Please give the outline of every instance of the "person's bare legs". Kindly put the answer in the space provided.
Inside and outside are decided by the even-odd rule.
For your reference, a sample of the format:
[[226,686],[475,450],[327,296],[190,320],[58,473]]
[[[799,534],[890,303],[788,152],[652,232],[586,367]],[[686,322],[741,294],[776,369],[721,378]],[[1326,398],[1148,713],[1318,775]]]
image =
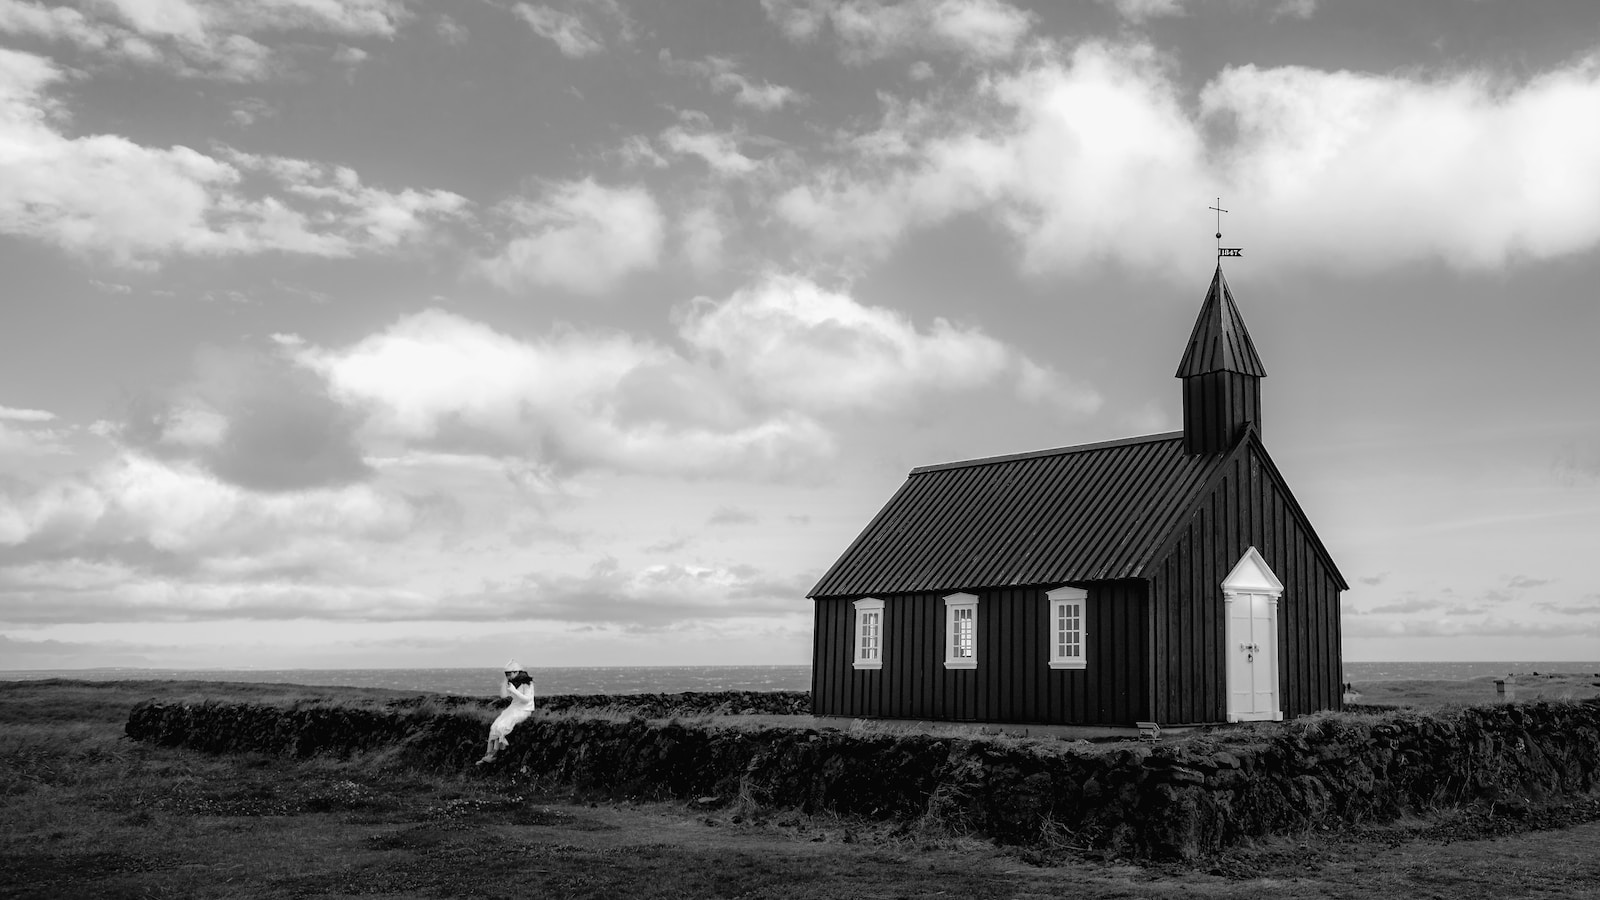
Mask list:
[[484,764],[493,761],[500,750],[509,746],[508,742],[503,738],[495,737],[489,739],[487,751],[486,755],[478,761],[478,764]]

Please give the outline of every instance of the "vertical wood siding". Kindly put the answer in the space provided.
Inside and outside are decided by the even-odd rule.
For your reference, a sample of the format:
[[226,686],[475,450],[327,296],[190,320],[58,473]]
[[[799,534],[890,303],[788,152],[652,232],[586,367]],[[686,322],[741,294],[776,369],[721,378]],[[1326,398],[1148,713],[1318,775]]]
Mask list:
[[947,670],[944,666],[944,595],[949,592],[885,595],[883,668],[857,671],[853,666],[853,598],[816,599],[812,704],[817,715],[968,721],[1071,724],[1127,724],[1147,718],[1147,584],[1139,579],[1082,584],[1087,590],[1087,668],[1080,670],[1051,670],[1048,665],[1049,616],[1044,587],[968,591],[980,597],[977,640],[978,668],[970,670]]
[[1313,547],[1311,536],[1294,513],[1291,501],[1267,471],[1255,447],[1238,456],[1182,529],[1170,552],[1154,566],[1151,587],[1155,650],[1154,670],[1156,719],[1164,724],[1218,722],[1226,720],[1225,607],[1220,584],[1236,561],[1253,544],[1285,586],[1278,608],[1280,701],[1286,718],[1341,706],[1342,689],[1339,579]]
[[1222,452],[1232,448],[1244,424],[1252,421],[1260,433],[1260,378],[1233,372],[1218,371],[1183,379],[1185,448],[1187,453],[1202,454]]

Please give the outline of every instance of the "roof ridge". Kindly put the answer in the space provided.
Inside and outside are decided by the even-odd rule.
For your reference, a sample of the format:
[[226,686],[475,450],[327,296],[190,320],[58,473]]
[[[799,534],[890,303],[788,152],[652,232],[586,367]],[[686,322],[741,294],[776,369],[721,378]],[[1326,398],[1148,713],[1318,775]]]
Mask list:
[[1151,443],[1166,440],[1182,440],[1184,433],[1180,430],[1056,448],[933,464],[912,468],[908,477],[930,472],[1000,463],[1119,447],[1142,443]]

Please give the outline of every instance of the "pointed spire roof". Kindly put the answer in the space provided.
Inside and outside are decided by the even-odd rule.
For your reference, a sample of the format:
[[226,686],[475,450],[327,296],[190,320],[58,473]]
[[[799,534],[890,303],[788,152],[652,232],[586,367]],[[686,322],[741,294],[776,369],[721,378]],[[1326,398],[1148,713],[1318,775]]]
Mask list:
[[1219,263],[1175,377],[1185,378],[1220,371],[1229,371],[1263,378],[1266,373],[1224,277]]

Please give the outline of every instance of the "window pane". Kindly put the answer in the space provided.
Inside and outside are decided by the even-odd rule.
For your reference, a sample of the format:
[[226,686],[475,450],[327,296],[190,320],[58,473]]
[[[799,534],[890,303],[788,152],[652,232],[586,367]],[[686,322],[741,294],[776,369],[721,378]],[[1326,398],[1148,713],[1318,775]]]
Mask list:
[[953,641],[953,654],[955,658],[965,659],[974,658],[974,610],[969,608],[958,608],[953,610],[954,616]]
[[865,661],[876,660],[880,658],[881,628],[881,613],[877,611],[864,611],[860,613],[859,658]]
[[1054,656],[1059,661],[1074,661],[1083,659],[1083,604],[1079,602],[1060,602],[1055,605],[1055,639]]

